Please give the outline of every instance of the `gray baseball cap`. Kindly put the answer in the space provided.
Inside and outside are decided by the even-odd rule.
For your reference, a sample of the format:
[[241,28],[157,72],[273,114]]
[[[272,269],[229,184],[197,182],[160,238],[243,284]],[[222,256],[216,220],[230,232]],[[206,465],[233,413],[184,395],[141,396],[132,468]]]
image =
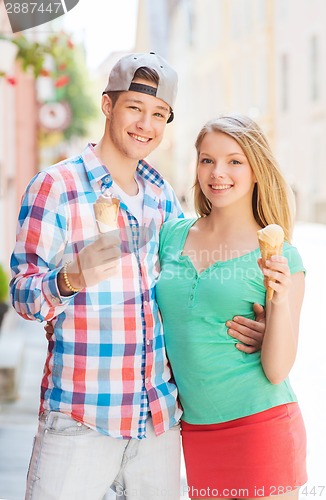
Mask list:
[[[110,73],[108,83],[103,93],[111,91],[126,91],[130,90],[148,94],[161,99],[169,105],[171,109],[171,114],[168,120],[168,123],[173,120],[173,109],[176,97],[178,79],[176,71],[168,64],[166,60],[153,52],[148,53],[134,53],[123,57],[115,64]],[[159,77],[158,87],[156,88],[149,85],[138,84],[133,82],[134,75],[137,70],[142,67],[146,67],[156,71]]]

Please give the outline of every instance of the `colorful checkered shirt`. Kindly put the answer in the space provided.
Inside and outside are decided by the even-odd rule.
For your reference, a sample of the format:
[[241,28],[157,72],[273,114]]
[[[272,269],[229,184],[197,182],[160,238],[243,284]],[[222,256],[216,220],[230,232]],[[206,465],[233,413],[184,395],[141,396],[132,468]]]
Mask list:
[[49,346],[42,380],[40,413],[46,410],[61,411],[106,435],[119,438],[143,438],[146,434],[146,420],[150,411],[157,436],[171,427],[180,419],[181,411],[177,402],[177,391],[166,356],[161,320],[155,297],[155,286],[159,271],[158,258],[159,231],[164,221],[184,215],[171,187],[154,169],[143,160],[138,163],[137,172],[144,184],[144,203],[142,228],[121,200],[118,221],[121,237],[122,256],[114,277],[68,297],[61,297],[57,285],[57,275],[66,261],[71,261],[83,247],[99,236],[92,206],[104,188],[113,193],[112,179],[109,172],[96,157],[92,145],[88,145],[81,156],[69,159],[40,172],[32,179],[23,198],[18,223],[17,241],[11,260],[12,273],[11,291],[14,308],[23,318],[42,322],[54,319],[54,334]]

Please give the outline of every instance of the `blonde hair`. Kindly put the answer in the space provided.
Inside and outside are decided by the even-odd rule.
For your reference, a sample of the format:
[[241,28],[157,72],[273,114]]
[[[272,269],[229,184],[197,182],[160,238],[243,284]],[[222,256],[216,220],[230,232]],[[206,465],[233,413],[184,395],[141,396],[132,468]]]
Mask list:
[[199,132],[195,145],[197,152],[197,162],[196,177],[194,186],[194,203],[196,212],[201,216],[206,216],[210,214],[212,206],[201,190],[197,174],[200,148],[205,135],[212,132],[222,132],[236,140],[245,154],[257,181],[254,188],[252,200],[252,208],[255,219],[260,226],[264,227],[269,224],[278,224],[283,228],[286,241],[291,242],[295,208],[293,192],[283,176],[272,153],[266,138],[259,126],[249,117],[241,115],[228,115],[216,118],[206,123]]

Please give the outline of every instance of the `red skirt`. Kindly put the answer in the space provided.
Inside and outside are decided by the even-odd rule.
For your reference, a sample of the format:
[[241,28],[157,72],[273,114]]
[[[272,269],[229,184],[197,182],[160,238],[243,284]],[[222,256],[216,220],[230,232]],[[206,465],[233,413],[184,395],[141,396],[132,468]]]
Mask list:
[[307,480],[306,465],[306,433],[300,409],[297,403],[289,403],[249,416],[218,424],[208,425],[193,425],[182,421],[182,437],[188,485],[188,494],[190,498],[245,498],[274,496],[288,492],[304,484]]

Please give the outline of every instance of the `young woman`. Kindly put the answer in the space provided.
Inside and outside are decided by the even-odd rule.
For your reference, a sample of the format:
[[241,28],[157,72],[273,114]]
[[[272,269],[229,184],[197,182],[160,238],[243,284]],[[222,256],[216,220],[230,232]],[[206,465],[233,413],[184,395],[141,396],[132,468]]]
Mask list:
[[[178,388],[183,411],[182,434],[190,498],[250,498],[275,496],[297,498],[299,486],[306,482],[305,455],[305,429],[296,397],[287,378],[296,357],[300,313],[304,292],[304,269],[299,253],[290,243],[293,224],[292,200],[290,190],[276,164],[267,141],[258,125],[246,116],[230,115],[210,121],[200,131],[196,143],[198,161],[194,189],[196,210],[200,218],[170,221],[163,226],[160,238],[161,273],[156,290],[163,321],[167,352]],[[266,330],[261,352],[249,355],[235,349],[234,340],[226,332],[233,325],[226,321],[236,313],[253,318],[252,305],[256,302],[266,306]],[[270,223],[279,224],[285,232],[283,255],[273,257],[263,269],[256,232]],[[275,291],[272,300],[267,300],[263,276],[275,279],[267,284]]]

